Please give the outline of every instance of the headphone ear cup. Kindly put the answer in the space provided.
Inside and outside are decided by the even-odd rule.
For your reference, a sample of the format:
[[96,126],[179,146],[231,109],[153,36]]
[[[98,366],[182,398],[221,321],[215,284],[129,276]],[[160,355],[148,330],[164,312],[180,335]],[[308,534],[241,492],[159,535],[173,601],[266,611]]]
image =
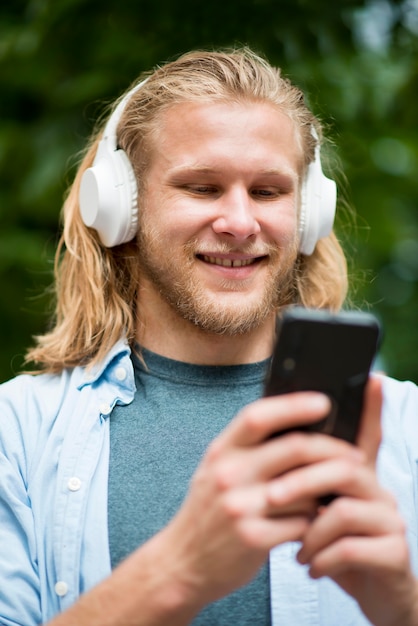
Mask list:
[[138,206],[137,202],[138,192],[135,174],[128,157],[124,151],[120,149],[113,151],[108,149],[107,141],[102,141],[99,145],[94,165],[83,173],[80,185],[79,199],[81,215],[84,223],[97,231],[101,241],[107,247],[111,247],[125,243],[133,239],[137,231],[138,223]]
[[336,183],[324,175],[322,170],[318,149],[316,153],[315,160],[309,164],[302,186],[301,195],[301,205],[299,219],[299,253],[310,256],[313,252],[318,241],[331,233],[335,217],[337,196],[337,192]]

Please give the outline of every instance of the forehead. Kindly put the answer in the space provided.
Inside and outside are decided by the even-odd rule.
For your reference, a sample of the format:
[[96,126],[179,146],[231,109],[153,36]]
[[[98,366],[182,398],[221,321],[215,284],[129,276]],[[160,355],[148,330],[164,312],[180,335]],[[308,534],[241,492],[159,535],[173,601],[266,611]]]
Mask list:
[[224,155],[238,158],[257,159],[271,159],[275,155],[285,161],[294,169],[299,171],[303,162],[300,134],[292,119],[276,106],[265,102],[243,102],[218,101],[210,103],[202,102],[183,102],[172,105],[159,115],[151,141],[151,161],[158,157],[168,160],[175,157],[185,160],[210,160],[213,155],[220,159]]

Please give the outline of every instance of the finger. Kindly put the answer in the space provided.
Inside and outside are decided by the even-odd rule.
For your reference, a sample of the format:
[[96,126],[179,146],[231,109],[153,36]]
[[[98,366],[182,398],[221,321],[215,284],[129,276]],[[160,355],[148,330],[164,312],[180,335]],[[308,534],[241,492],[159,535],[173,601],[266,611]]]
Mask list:
[[[312,578],[318,578],[324,576],[335,578],[351,570],[368,570],[372,569],[379,571],[381,576],[385,571],[403,571],[409,562],[408,551],[403,536],[399,535],[384,535],[376,538],[364,537],[346,537],[334,543],[315,556],[310,565],[309,573]],[[388,558],[388,555],[393,555],[393,558]]]
[[392,498],[377,502],[363,501],[343,497],[337,499],[330,505],[324,509],[322,513],[315,518],[304,537],[303,544],[297,558],[302,563],[309,563],[315,555],[339,539],[348,535],[369,536],[380,536],[395,533],[404,533],[405,526],[398,513],[394,502]]
[[271,440],[263,446],[263,452],[271,463],[267,467],[268,474],[266,478],[283,474],[301,467],[309,466],[326,460],[347,458],[359,462],[363,460],[364,455],[357,447],[343,440],[325,435],[313,433],[305,433],[301,431],[295,431]]
[[268,489],[268,497],[271,505],[282,506],[294,500],[308,498],[317,498],[331,494],[344,495],[364,499],[372,499],[382,491],[373,472],[361,462],[361,458],[354,457],[335,458],[294,470],[270,482]]
[[365,453],[367,458],[372,465],[375,464],[381,440],[381,426],[382,390],[382,380],[380,376],[374,375],[369,378],[366,390],[364,407],[361,421],[359,434],[357,440],[357,444]]
[[298,432],[296,431],[282,436],[278,436],[251,448],[237,448],[232,450],[220,457],[209,456],[208,463],[214,462],[217,486],[222,490],[254,482],[266,481],[301,466],[309,465],[326,459],[347,457],[356,459],[363,458],[363,453],[359,452],[358,448],[342,440],[319,434]]
[[246,545],[263,550],[269,550],[278,545],[290,541],[300,541],[309,526],[309,518],[304,515],[290,515],[285,517],[281,517],[277,519],[257,517],[244,519],[240,527],[240,536]]
[[228,519],[242,518],[246,516],[251,517],[257,516],[264,517],[273,517],[277,518],[280,516],[299,515],[306,516],[311,520],[317,509],[317,502],[313,499],[306,499],[301,501],[293,502],[279,508],[271,506],[266,496],[266,487],[263,483],[230,490],[222,496],[222,506]]
[[326,395],[315,392],[298,392],[279,396],[274,396],[260,399],[244,408],[216,440],[218,447],[244,446],[250,446],[261,442],[276,432],[287,429],[318,421],[330,411],[330,402]]

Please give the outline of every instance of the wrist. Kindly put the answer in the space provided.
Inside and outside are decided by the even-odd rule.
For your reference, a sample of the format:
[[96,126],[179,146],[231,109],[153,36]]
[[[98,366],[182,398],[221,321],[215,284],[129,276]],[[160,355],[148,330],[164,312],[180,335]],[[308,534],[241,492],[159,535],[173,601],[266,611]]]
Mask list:
[[408,613],[408,618],[402,622],[406,626],[418,626],[418,579],[416,579],[415,584],[414,591],[412,595],[411,609]]
[[413,588],[408,595],[409,595],[409,601],[404,600],[402,604],[405,610],[396,612],[396,616],[392,618],[390,616],[390,612],[388,612],[381,622],[376,623],[376,626],[401,626],[418,626],[418,579],[413,579]]
[[[198,591],[197,581],[187,566],[188,560],[181,557],[178,540],[173,536],[169,525],[130,556],[125,562],[120,565],[120,569],[127,569],[123,574],[135,578],[135,584],[150,613],[150,620],[138,621],[138,626],[168,624],[172,626],[187,626],[203,607],[205,603]],[[143,616],[142,607],[140,611]]]

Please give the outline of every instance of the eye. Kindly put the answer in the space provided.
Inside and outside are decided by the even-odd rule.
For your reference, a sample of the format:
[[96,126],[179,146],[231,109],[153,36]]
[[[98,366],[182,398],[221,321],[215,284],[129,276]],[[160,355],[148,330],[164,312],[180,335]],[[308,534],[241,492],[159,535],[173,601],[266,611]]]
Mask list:
[[185,186],[185,189],[191,193],[197,195],[209,195],[214,194],[218,191],[216,187],[212,185],[198,184],[190,184]]
[[251,195],[257,198],[264,199],[275,199],[281,196],[281,192],[278,188],[272,187],[263,187],[261,188],[256,188],[251,191]]

